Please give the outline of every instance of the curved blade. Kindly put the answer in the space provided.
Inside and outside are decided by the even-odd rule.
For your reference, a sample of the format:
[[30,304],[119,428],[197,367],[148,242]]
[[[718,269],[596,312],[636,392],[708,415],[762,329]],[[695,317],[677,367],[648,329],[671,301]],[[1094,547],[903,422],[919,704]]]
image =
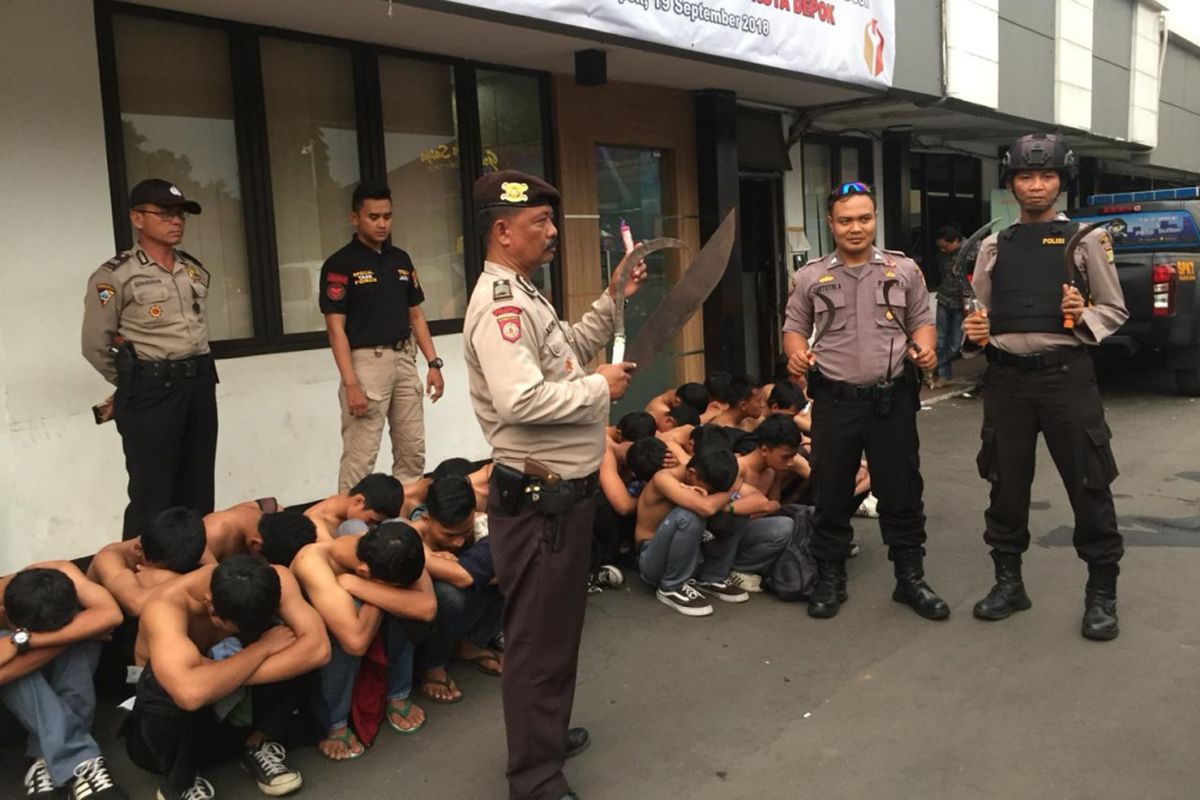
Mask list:
[[678,239],[670,237],[659,237],[643,243],[637,246],[623,257],[617,268],[620,273],[617,286],[616,322],[613,343],[612,363],[619,363],[625,360],[626,339],[625,330],[625,303],[621,298],[625,297],[626,286],[632,267],[653,253],[668,248],[688,249],[686,243]]
[[971,298],[975,297],[972,282],[967,278],[966,260],[969,253],[985,238],[989,235],[993,226],[999,222],[1001,218],[994,218],[974,232],[960,247],[955,259],[954,270],[963,284],[964,292]]
[[835,309],[833,302],[826,294],[817,292],[814,297],[818,300],[821,301],[825,308],[825,312],[820,328],[816,331],[813,339],[809,346],[810,351],[814,350],[818,342],[821,340],[832,325]]
[[[1104,224],[1099,222],[1081,226],[1069,240],[1064,250],[1064,267],[1066,278],[1066,283],[1072,287],[1076,286],[1076,276],[1075,253],[1085,237],[1094,230]],[[1068,315],[1064,315],[1063,322],[1063,328],[1069,330],[1073,329],[1075,324],[1074,318]]]
[[736,209],[731,209],[717,229],[668,293],[650,315],[628,348],[626,360],[642,365],[648,365],[658,352],[663,349],[702,305],[722,278],[728,265],[736,235]]
[[909,330],[905,323],[901,322],[900,316],[895,311],[890,300],[890,291],[900,282],[895,278],[884,281],[883,290],[885,304],[891,319],[904,334],[906,338],[906,347],[912,348],[916,347],[915,343]]

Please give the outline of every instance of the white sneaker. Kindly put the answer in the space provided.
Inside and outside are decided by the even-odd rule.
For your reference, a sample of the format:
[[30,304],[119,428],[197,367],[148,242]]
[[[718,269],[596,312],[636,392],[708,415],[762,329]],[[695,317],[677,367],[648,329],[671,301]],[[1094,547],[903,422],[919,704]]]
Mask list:
[[115,784],[106,766],[103,756],[98,756],[81,763],[74,768],[75,779],[68,792],[69,800],[87,800],[92,797],[98,800],[118,797],[123,798],[127,796]]
[[860,506],[855,512],[854,516],[869,518],[878,518],[879,514],[877,509],[878,499],[871,493],[868,494]]
[[707,599],[688,582],[675,589],[669,591],[659,588],[656,593],[657,599],[682,614],[688,616],[707,616],[713,614],[714,609]]
[[704,581],[694,580],[689,582],[703,593],[715,597],[723,602],[736,603],[747,602],[750,598],[746,590],[733,584],[727,580],[717,581]]
[[157,800],[214,800],[216,795],[213,787],[210,782],[200,776],[196,776],[192,787],[182,793],[176,797],[164,795],[163,790],[159,789],[156,796]]
[[27,797],[34,798],[46,798],[55,796],[57,793],[48,769],[48,765],[44,758],[39,757],[30,767],[23,779]]
[[730,573],[728,583],[750,593],[759,593],[763,592],[761,575],[733,570]]
[[624,575],[618,567],[611,565],[602,565],[596,572],[594,580],[597,585],[608,588],[619,586],[624,583]]

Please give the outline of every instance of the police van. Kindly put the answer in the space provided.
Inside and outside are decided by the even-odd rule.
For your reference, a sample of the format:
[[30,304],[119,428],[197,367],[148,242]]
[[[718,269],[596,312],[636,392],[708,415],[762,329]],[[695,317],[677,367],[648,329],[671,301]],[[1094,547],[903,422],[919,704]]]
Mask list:
[[1120,330],[1104,342],[1105,346],[1123,348],[1130,356],[1151,352],[1161,354],[1174,374],[1178,392],[1188,396],[1200,396],[1200,291],[1196,278],[1196,265],[1200,258],[1200,187],[1095,195],[1088,198],[1088,205],[1066,213],[1076,221],[1106,226],[1112,240],[1116,266],[1130,318]]

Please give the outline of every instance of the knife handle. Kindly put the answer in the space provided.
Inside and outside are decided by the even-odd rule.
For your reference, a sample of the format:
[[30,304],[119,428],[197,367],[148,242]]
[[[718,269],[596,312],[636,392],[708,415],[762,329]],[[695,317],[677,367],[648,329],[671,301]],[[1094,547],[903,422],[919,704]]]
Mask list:
[[613,345],[613,350],[611,363],[616,364],[623,362],[624,358],[626,342],[626,338],[624,334],[618,334],[614,336]]

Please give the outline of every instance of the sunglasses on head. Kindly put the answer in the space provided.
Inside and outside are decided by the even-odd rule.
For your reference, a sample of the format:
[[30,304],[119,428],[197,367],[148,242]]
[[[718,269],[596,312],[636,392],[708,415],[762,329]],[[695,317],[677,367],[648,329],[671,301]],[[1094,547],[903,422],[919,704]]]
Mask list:
[[834,197],[842,197],[860,194],[874,195],[874,189],[869,185],[862,182],[855,181],[844,183],[834,189],[832,193]]

